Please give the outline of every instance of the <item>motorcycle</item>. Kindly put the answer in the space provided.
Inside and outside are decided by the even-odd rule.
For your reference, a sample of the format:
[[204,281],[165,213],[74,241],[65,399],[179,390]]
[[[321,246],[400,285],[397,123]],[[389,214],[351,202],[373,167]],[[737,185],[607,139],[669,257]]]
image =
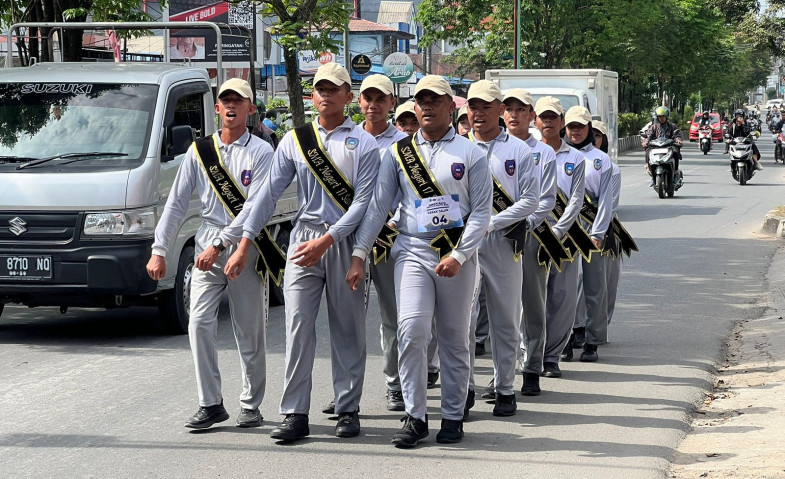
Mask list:
[[700,144],[700,148],[704,155],[707,155],[711,148],[713,131],[712,127],[708,125],[704,125],[699,128],[698,133],[698,139]]
[[785,157],[783,149],[783,143],[785,143],[785,134],[781,131],[779,132],[775,132],[773,140],[775,145],[774,150],[775,165],[778,161],[782,161],[783,164],[785,164]]
[[734,180],[738,181],[740,185],[745,185],[749,179],[753,177],[755,173],[753,158],[753,139],[754,133],[744,137],[729,138],[729,149],[731,172]]
[[650,148],[648,162],[649,170],[654,181],[653,187],[661,200],[666,195],[671,198],[678,189],[683,185],[681,171],[676,172],[675,165],[675,156],[679,150],[679,146],[673,139],[659,138],[651,141],[648,145]]

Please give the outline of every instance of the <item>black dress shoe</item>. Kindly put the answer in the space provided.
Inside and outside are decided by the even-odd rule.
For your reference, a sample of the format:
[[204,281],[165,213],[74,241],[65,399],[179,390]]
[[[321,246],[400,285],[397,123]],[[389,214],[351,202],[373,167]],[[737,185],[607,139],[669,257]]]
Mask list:
[[543,371],[542,376],[552,378],[558,378],[562,377],[562,373],[557,362],[543,362]]
[[579,360],[582,362],[594,362],[598,361],[597,345],[585,344],[583,352],[582,352]]
[[401,391],[388,390],[387,397],[387,410],[392,411],[405,411],[405,404],[402,395]]
[[439,373],[440,372],[437,371],[433,372],[428,372],[427,375],[427,388],[432,388],[436,387],[436,384],[439,378]]
[[229,415],[221,402],[220,404],[206,407],[199,407],[198,411],[190,418],[185,422],[185,427],[195,429],[204,429],[209,427],[216,423],[225,421],[229,419]]
[[463,426],[463,421],[458,420],[442,419],[441,428],[436,438],[438,443],[460,443],[464,435]]
[[475,346],[475,356],[482,356],[486,354],[486,349],[484,341],[483,343],[476,343]]
[[347,438],[359,436],[361,430],[358,412],[345,413],[341,413],[335,428],[335,435],[338,437]]
[[567,343],[560,356],[560,359],[567,362],[571,361],[573,358],[573,348],[571,343]]
[[475,392],[473,389],[469,389],[467,393],[467,397],[464,409],[464,413],[463,418],[464,422],[468,418],[470,409],[475,405]]
[[250,409],[242,408],[240,413],[237,418],[236,422],[236,426],[243,428],[258,427],[262,425],[263,418],[258,408]]
[[334,400],[332,400],[331,402],[324,407],[323,406],[322,412],[326,414],[334,414],[335,412],[335,407]]
[[539,384],[539,375],[535,373],[523,373],[523,385],[520,393],[524,396],[538,396],[542,393]]
[[585,337],[585,327],[579,327],[573,329],[574,336],[572,341],[574,349],[581,349],[584,347],[586,335]]
[[287,414],[282,423],[270,432],[270,437],[277,440],[285,442],[293,441],[307,437],[309,433],[308,415],[304,414]]
[[401,419],[404,424],[401,430],[395,433],[391,442],[399,448],[412,448],[421,440],[429,435],[427,419],[427,414],[424,421],[407,415]]
[[517,408],[515,394],[506,395],[498,394],[496,396],[496,401],[495,405],[493,409],[493,415],[496,416],[506,417],[515,415]]

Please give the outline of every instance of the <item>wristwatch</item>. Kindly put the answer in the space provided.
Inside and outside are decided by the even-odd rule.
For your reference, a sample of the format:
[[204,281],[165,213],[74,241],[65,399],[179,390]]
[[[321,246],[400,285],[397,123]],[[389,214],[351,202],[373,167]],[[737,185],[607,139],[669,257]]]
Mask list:
[[219,252],[223,252],[225,249],[223,242],[220,237],[215,237],[212,241],[211,245],[216,248]]

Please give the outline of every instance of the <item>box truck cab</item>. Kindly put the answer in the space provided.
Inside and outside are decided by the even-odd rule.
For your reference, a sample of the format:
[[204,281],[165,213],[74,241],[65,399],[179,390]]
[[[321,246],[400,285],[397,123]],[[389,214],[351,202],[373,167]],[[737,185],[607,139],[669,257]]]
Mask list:
[[189,281],[194,259],[194,235],[200,223],[198,197],[194,195],[185,220],[167,256],[167,277],[157,283],[148,277],[145,266],[151,254],[154,231],[183,156],[194,139],[212,134],[216,130],[213,97],[206,69],[171,64],[97,63],[40,63],[30,67],[5,69],[0,77],[0,203],[0,312],[6,302],[33,306],[84,306],[117,307],[132,305],[158,305],[167,328],[174,332],[187,332],[189,305]]
[[607,125],[609,140],[609,156],[615,161],[618,155],[618,76],[617,72],[595,69],[520,69],[518,70],[486,70],[486,79],[493,81],[504,91],[514,88],[524,88],[531,93],[535,101],[544,96],[552,96],[559,98],[565,110],[577,105],[587,108],[595,119],[599,119]]

